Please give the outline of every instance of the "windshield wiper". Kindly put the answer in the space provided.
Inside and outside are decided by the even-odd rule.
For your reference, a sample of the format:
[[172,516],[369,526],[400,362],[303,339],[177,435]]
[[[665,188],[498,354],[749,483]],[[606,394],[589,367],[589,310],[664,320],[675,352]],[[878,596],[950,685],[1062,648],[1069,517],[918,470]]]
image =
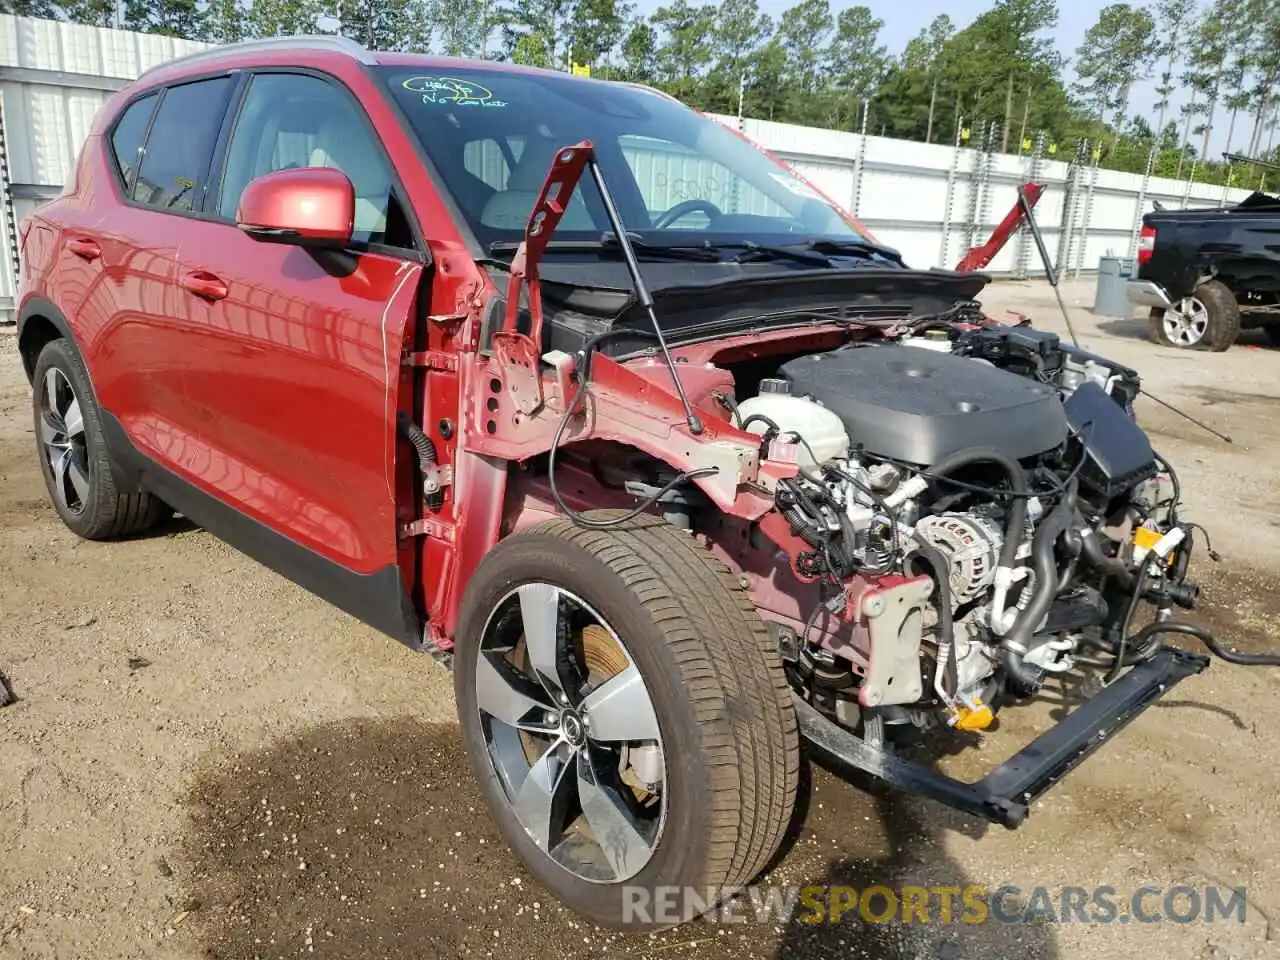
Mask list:
[[720,247],[741,247],[743,252],[732,258],[734,262],[745,263],[767,260],[786,259],[808,265],[822,267],[831,267],[832,263],[822,252],[818,252],[806,247],[792,246],[779,246],[763,244],[753,241],[747,240],[740,243],[716,245]]
[[866,240],[854,239],[833,240],[829,239],[816,239],[804,243],[804,248],[821,254],[839,256],[860,256],[869,258],[879,256],[892,260],[897,263],[903,263],[901,255],[898,251]]
[[[700,262],[722,262],[722,258],[711,247],[697,246],[671,246],[650,244],[629,233],[632,249],[642,258],[677,260]],[[547,252],[614,253],[623,253],[622,247],[613,233],[607,233],[597,240],[551,240],[546,247]],[[521,244],[516,241],[493,241],[488,248],[491,253],[514,253]]]

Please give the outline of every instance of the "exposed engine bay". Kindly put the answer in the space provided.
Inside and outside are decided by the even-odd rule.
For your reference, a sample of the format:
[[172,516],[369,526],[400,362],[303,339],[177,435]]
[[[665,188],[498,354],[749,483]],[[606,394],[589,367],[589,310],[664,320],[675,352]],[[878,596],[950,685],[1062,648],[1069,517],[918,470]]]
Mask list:
[[[1173,618],[1174,607],[1194,608],[1199,589],[1186,579],[1197,532],[1214,558],[1205,531],[1179,517],[1180,480],[1135,421],[1134,403],[1142,388],[1136,372],[1027,325],[995,324],[975,299],[986,278],[875,263],[836,265],[752,273],[736,258],[717,279],[691,283],[683,264],[641,264],[587,143],[560,152],[511,270],[503,320],[482,337],[495,357],[467,425],[476,451],[522,462],[505,492],[502,536],[560,517],[590,531],[620,530],[654,513],[720,560],[727,572],[721,606],[747,603],[758,616],[757,652],[786,674],[800,736],[835,763],[1014,828],[1026,818],[1031,802],[1175,684],[1207,668],[1209,658],[1162,642],[1168,636],[1192,637],[1219,658],[1240,665],[1279,666],[1280,656],[1229,651],[1206,628]],[[977,782],[966,783],[903,756],[893,746],[953,731],[986,731],[1004,705],[1071,674],[1082,704]],[[522,284],[541,283],[523,256],[537,257],[584,167],[590,167],[630,279],[632,296],[604,284],[610,269],[596,265],[556,272],[559,286],[576,294],[550,299],[544,327],[539,298],[531,296],[523,327]],[[812,242],[810,253],[884,253],[873,242]],[[545,386],[530,374],[538,355],[551,372]],[[545,414],[543,389],[556,398],[554,418]],[[1028,218],[1046,266],[1050,262],[1032,219]],[[696,591],[710,602],[717,590],[703,583]],[[593,294],[577,296],[589,275]]]
[[772,442],[797,444],[800,473],[775,484],[776,505],[795,533],[810,545],[797,571],[822,585],[822,597],[799,628],[775,624],[796,692],[834,721],[874,742],[901,728],[921,730],[943,723],[962,729],[984,729],[1007,697],[1031,694],[1050,676],[1065,673],[1081,662],[1104,666],[1137,662],[1157,645],[1125,649],[1138,600],[1153,601],[1164,616],[1173,605],[1194,606],[1197,589],[1184,580],[1193,540],[1177,515],[1178,481],[1132,418],[1139,381],[1131,371],[1028,328],[989,327],[862,342],[786,361],[733,406],[738,424]]

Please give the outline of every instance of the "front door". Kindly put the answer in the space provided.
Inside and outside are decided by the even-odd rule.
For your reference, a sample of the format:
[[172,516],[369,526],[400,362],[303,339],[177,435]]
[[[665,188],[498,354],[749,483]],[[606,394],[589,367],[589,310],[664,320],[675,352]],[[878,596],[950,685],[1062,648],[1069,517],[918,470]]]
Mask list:
[[[252,77],[227,148],[221,190],[210,219],[185,226],[178,251],[177,284],[182,307],[176,320],[188,331],[184,389],[201,441],[175,466],[199,487],[234,509],[236,529],[216,531],[287,575],[381,629],[398,636],[413,627],[407,579],[398,568],[396,446],[395,429],[406,327],[416,308],[424,262],[409,238],[382,147],[353,99],[338,83],[309,74],[263,73]],[[344,170],[357,195],[355,235],[348,251],[318,251],[253,240],[233,225],[239,195],[254,176],[293,166],[329,166]]]

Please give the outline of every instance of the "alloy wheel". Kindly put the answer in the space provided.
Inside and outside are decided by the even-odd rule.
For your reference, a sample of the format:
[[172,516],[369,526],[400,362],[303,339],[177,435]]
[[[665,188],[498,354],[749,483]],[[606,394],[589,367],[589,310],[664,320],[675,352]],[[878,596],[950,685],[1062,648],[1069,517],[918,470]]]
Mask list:
[[84,511],[89,495],[91,478],[88,462],[82,406],[70,381],[63,371],[56,367],[50,367],[45,374],[39,408],[39,439],[43,453],[51,471],[53,491],[58,501],[67,512],[78,515]]
[[1209,320],[1208,310],[1204,303],[1195,297],[1185,297],[1172,309],[1166,310],[1163,315],[1164,330],[1168,340],[1177,346],[1189,347],[1197,345],[1203,339],[1208,328]]
[[527,583],[508,593],[490,614],[483,633],[475,675],[477,702],[487,753],[515,817],[540,851],[581,880],[616,884],[634,876],[648,863],[657,847],[666,815],[666,768],[656,712],[644,678],[615,631],[582,599],[550,583]]

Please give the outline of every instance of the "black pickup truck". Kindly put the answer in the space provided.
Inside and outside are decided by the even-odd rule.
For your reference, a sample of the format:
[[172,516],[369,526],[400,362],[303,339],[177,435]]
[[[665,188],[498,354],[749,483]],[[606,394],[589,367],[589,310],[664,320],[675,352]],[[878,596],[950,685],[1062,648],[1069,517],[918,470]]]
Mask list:
[[1241,329],[1262,327],[1271,343],[1280,346],[1280,197],[1256,192],[1232,208],[1155,211],[1143,217],[1137,276],[1127,286],[1130,302],[1150,308],[1151,335],[1156,342],[1173,347],[1224,351],[1234,343]]

